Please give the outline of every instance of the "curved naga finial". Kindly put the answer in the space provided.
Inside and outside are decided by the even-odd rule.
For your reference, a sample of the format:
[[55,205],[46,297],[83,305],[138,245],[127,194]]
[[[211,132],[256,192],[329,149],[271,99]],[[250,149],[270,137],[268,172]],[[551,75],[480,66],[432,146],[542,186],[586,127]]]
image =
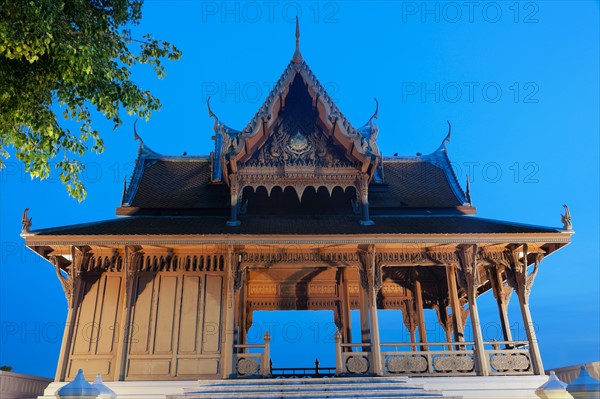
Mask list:
[[374,113],[370,119],[369,120],[369,125],[372,126],[373,126],[373,121],[374,119],[378,119],[378,108],[379,106],[377,98],[374,98],[374,100],[376,104],[376,109]]
[[141,154],[142,150],[142,148],[144,145],[143,139],[138,135],[136,126],[137,126],[138,119],[136,119],[134,123],[133,129],[134,131],[134,140],[136,140],[140,142],[140,144],[138,148],[138,155]]
[[563,206],[565,210],[565,214],[561,214],[561,220],[563,224],[563,229],[568,230],[572,230],[572,223],[570,211],[567,205],[563,205]]
[[208,116],[214,118],[213,130],[216,134],[218,131],[218,125],[219,121],[217,116],[213,113],[210,106],[210,102],[211,96],[208,96],[207,100]]
[[30,228],[32,224],[32,218],[28,217],[28,214],[29,208],[25,208],[22,215],[22,228],[21,232],[22,234],[26,234],[30,232]]
[[140,142],[140,145],[143,145],[143,139],[138,135],[137,130],[137,124],[138,120],[137,118],[134,122],[133,131],[134,129],[134,140],[136,140]]
[[448,131],[447,135],[442,142],[441,146],[440,147],[446,148],[446,143],[449,142],[450,142],[451,136],[451,125],[449,121],[447,121],[448,127]]

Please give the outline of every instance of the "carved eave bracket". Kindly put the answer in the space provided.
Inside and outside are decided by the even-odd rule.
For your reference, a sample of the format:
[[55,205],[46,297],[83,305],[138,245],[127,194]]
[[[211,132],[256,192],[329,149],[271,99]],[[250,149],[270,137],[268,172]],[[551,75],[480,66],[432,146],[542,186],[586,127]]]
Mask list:
[[75,299],[78,295],[81,284],[81,278],[82,270],[89,260],[91,256],[91,252],[89,247],[81,247],[73,246],[71,249],[71,261],[69,261],[62,256],[55,254],[50,254],[48,260],[54,265],[57,277],[65,293],[69,308],[72,308],[75,304]]
[[522,244],[524,245],[513,247],[508,251],[509,265],[505,270],[506,272],[508,285],[515,290],[523,302],[527,304],[534,281],[539,269],[539,265],[543,259],[544,254],[539,252],[534,254],[534,264],[532,272],[528,274],[528,259],[530,255],[528,252],[528,244]]
[[481,260],[479,254],[480,248],[475,244],[471,244],[459,246],[457,253],[459,261],[460,271],[458,278],[459,286],[462,281],[466,286],[466,290],[469,302],[473,302],[477,294],[477,289],[481,284],[478,271],[478,265]]
[[359,269],[359,275],[362,287],[373,291],[376,296],[383,284],[382,273],[382,262],[377,259],[375,252],[375,245],[369,245],[364,248],[359,248],[358,255],[360,260],[361,266]]

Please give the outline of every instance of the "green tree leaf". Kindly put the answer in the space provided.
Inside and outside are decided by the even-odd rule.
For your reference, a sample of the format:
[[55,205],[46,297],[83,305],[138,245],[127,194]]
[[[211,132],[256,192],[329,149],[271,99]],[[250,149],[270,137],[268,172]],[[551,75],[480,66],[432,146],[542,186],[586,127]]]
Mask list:
[[[148,34],[139,39],[132,38],[130,28],[140,23],[142,16],[142,0],[37,0],[28,1],[0,0],[0,167],[8,156],[10,148],[14,148],[16,158],[24,163],[25,169],[31,176],[43,179],[49,177],[51,163],[58,169],[58,173],[69,194],[81,201],[86,193],[81,177],[83,165],[76,159],[91,151],[101,153],[104,149],[104,143],[94,126],[90,110],[94,109],[113,123],[114,129],[121,125],[121,112],[148,119],[152,112],[160,108],[160,100],[131,81],[131,67],[138,64],[149,64],[160,79],[165,75],[162,59],[177,60],[182,54],[173,44],[157,40]],[[60,108],[61,120],[67,119],[77,122],[79,129],[74,133],[60,125],[58,115],[53,110]]]

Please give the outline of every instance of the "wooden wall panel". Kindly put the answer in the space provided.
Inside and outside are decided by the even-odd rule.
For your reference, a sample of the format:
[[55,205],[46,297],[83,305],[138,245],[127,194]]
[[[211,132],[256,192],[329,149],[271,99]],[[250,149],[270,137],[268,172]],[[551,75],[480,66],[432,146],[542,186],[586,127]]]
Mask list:
[[217,377],[220,371],[222,326],[223,278],[221,274],[198,272],[176,271],[174,272],[139,273],[134,292],[134,306],[132,310],[132,335],[126,362],[126,380],[154,380],[206,378]]
[[75,340],[69,357],[66,375],[67,380],[73,379],[79,368],[84,369],[86,375],[95,375],[99,372],[105,380],[112,380],[116,356],[116,344],[120,327],[118,323],[122,310],[122,276],[117,273],[106,273],[85,276],[82,281],[80,304],[77,308],[77,315],[74,333]]
[[205,287],[205,299],[202,349],[202,353],[206,354],[219,352],[220,348],[220,343],[222,291],[222,276],[207,275]]
[[91,343],[95,333],[94,322],[100,283],[100,279],[93,281],[95,280],[83,279],[81,288],[85,294],[79,307],[78,312],[78,317],[76,318],[75,339],[73,347],[72,354],[87,354],[91,353]]
[[153,289],[154,279],[154,275],[149,273],[144,273],[139,276],[135,288],[134,297],[135,297],[133,314],[131,326],[130,341],[130,354],[144,354],[149,353],[149,337],[151,332],[150,323],[153,311],[152,307],[154,295]]
[[182,296],[180,325],[179,336],[179,344],[178,353],[183,354],[192,354],[197,353],[201,340],[201,336],[199,326],[199,320],[202,314],[200,297],[201,291],[201,285],[202,280],[200,276],[184,275],[182,280],[183,290]]
[[97,340],[97,345],[96,354],[112,354],[115,349],[116,338],[121,326],[118,325],[118,316],[120,315],[121,281],[123,279],[119,276],[106,276],[104,287],[104,291],[102,304],[99,310],[99,328]]
[[175,305],[177,289],[178,277],[172,276],[162,275],[158,277],[158,287],[157,294],[158,298],[157,305],[156,319],[154,327],[154,343],[153,354],[172,354],[173,331],[175,318]]

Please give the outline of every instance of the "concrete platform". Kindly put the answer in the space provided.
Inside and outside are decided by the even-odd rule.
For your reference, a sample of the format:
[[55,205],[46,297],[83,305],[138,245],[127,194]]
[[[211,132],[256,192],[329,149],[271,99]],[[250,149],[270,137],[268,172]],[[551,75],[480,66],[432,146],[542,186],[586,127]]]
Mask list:
[[[301,398],[305,399],[322,398],[396,398],[411,399],[436,398],[459,399],[539,399],[533,391],[547,381],[547,376],[529,376],[459,377],[377,377],[314,379],[273,379],[174,381],[140,381],[104,382],[107,386],[117,393],[119,399],[156,399],[257,398],[267,399],[274,398]],[[54,393],[66,383],[53,382],[46,389],[43,396],[38,399],[55,399]]]

